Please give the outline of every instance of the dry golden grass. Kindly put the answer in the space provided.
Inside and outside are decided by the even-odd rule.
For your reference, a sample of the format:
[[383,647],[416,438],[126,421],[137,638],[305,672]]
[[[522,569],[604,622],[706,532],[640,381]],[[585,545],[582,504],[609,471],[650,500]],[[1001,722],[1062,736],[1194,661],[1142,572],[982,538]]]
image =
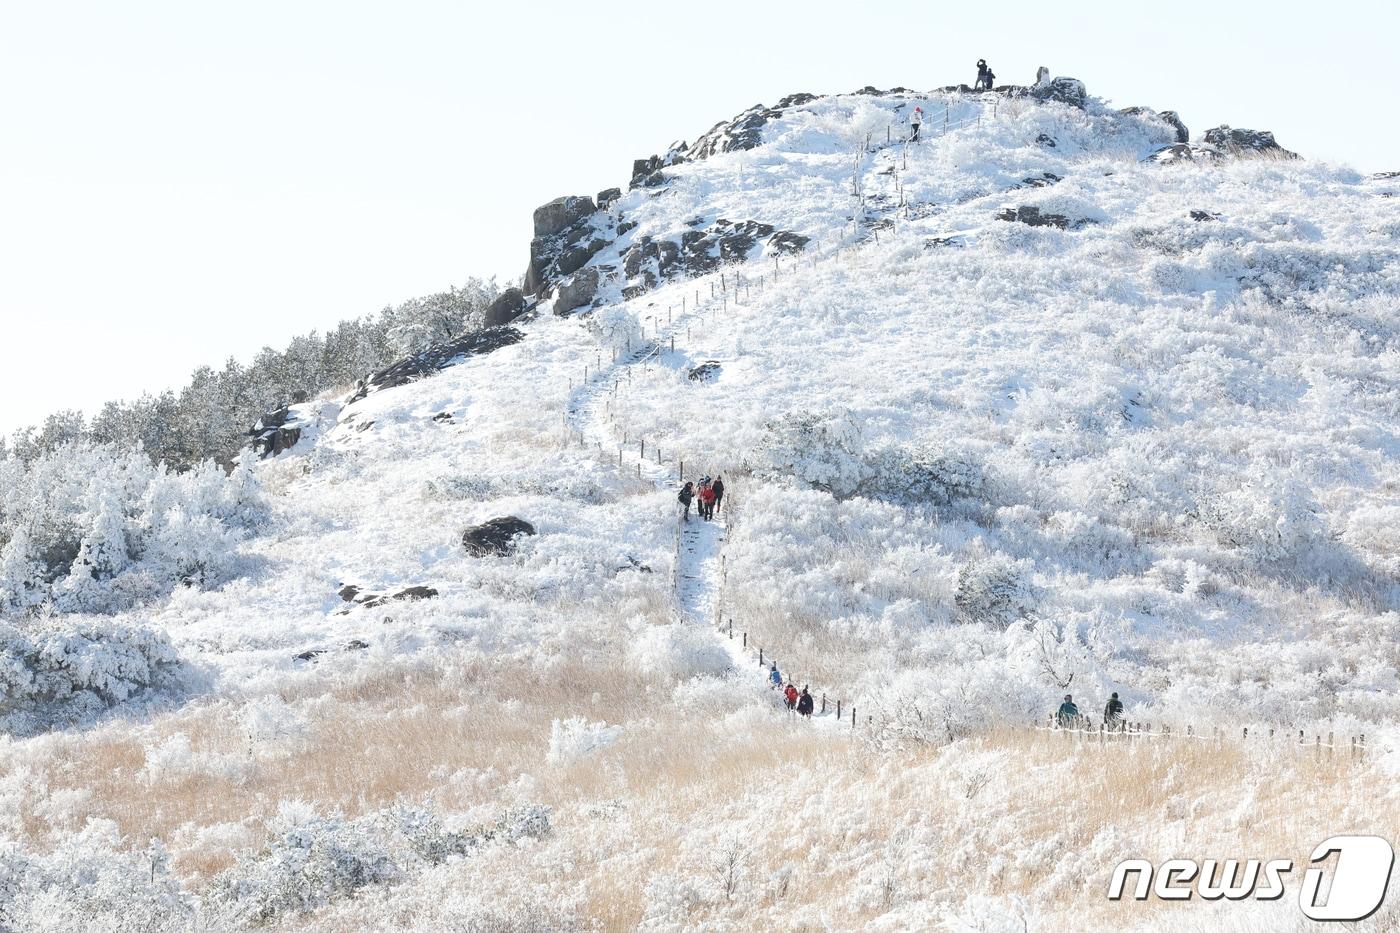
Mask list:
[[[245,823],[255,849],[280,800],[295,799],[352,816],[431,796],[447,811],[496,810],[518,801],[512,781],[530,775],[529,800],[553,806],[555,831],[530,859],[505,849],[461,863],[461,884],[485,898],[527,890],[568,892],[578,913],[603,930],[632,930],[644,916],[651,880],[667,876],[719,883],[715,852],[732,843],[741,857],[734,898],[696,905],[691,920],[744,917],[779,922],[817,910],[833,929],[859,929],[891,908],[965,892],[1024,897],[1040,910],[1080,918],[1083,930],[1182,917],[1178,905],[1111,904],[1103,896],[1108,868],[1076,885],[1052,886],[1059,857],[1085,852],[1110,828],[1134,837],[1135,855],[1157,860],[1177,855],[1305,859],[1311,845],[1338,831],[1391,833],[1400,816],[1383,774],[1344,753],[1330,759],[1290,747],[1174,740],[1104,747],[1067,741],[1060,735],[1006,729],[943,748],[879,753],[843,730],[762,714],[729,724],[674,703],[670,688],[621,669],[566,663],[545,672],[481,661],[424,668],[407,662],[347,675],[331,687],[313,677],[281,698],[306,715],[306,734],[269,754],[254,747],[246,770],[142,774],[146,749],[182,732],[196,753],[249,757],[249,734],[233,702],[193,706],[139,728],[115,723],[81,735],[47,739],[24,752],[33,783],[47,794],[85,787],[87,815],[111,819],[134,841],[177,839],[180,826]],[[572,715],[624,724],[617,742],[581,758],[546,763],[552,721]],[[175,845],[176,869],[195,887],[230,864],[234,852]],[[356,929],[349,906],[295,922],[326,930]],[[31,811],[24,824],[35,847],[45,848],[59,830]],[[1018,852],[1051,839],[1056,857],[1015,864]],[[772,878],[783,865],[791,872],[778,888]],[[877,893],[856,897],[861,884]]]

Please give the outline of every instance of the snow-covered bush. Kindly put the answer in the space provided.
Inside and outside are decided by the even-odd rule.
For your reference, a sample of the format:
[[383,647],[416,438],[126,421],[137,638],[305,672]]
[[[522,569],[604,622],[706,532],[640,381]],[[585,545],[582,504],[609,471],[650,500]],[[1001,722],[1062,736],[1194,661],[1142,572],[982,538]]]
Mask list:
[[367,886],[393,883],[427,866],[466,856],[488,844],[513,844],[523,839],[541,839],[551,831],[549,808],[531,805],[506,810],[492,825],[451,829],[431,807],[402,804],[355,819],[317,815],[313,808],[299,801],[282,801],[268,848],[219,875],[206,897],[211,913],[225,923],[264,924],[283,916],[315,909]]
[[621,726],[610,726],[605,722],[589,722],[581,717],[573,717],[563,720],[555,719],[552,724],[547,759],[552,765],[587,755],[591,752],[612,744],[624,732]]
[[178,475],[151,463],[139,449],[122,451],[112,446],[76,443],[26,462],[12,458],[0,462],[7,482],[0,491],[0,615],[28,610],[47,603],[61,612],[109,613],[124,610],[169,592],[174,586],[216,587],[237,575],[243,567],[235,546],[265,519],[268,507],[255,476],[246,464],[229,474],[210,463]]
[[0,623],[0,724],[6,731],[28,734],[53,724],[79,722],[124,701],[180,687],[186,669],[166,634],[151,628],[89,617],[52,617],[22,624]]
[[683,680],[698,676],[720,674],[730,669],[732,661],[727,651],[716,642],[709,631],[700,627],[685,624],[653,625],[644,624],[628,648],[628,661],[634,668],[649,676],[674,680]]
[[967,623],[983,624],[1003,630],[1027,614],[1033,606],[1033,592],[1024,569],[1020,563],[1003,554],[992,553],[974,556],[959,569],[954,600],[957,620]]
[[9,843],[0,843],[0,929],[41,933],[181,933],[194,927],[194,903],[169,870],[167,855],[158,842],[141,851],[131,851],[110,821],[90,821],[82,831],[65,839],[52,853],[39,854]]

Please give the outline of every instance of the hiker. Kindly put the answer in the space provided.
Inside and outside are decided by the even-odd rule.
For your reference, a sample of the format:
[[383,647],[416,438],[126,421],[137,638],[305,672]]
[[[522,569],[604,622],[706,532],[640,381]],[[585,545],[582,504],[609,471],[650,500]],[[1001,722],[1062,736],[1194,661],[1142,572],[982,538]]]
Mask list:
[[909,119],[911,127],[911,134],[910,141],[915,142],[919,140],[920,129],[923,121],[923,112],[921,106],[916,106]]
[[770,689],[776,689],[782,685],[782,677],[776,665],[776,662],[773,662],[770,669],[769,678],[771,685]]
[[1060,728],[1070,729],[1078,725],[1080,713],[1070,694],[1066,694],[1057,712],[1057,723]]
[[784,690],[784,697],[786,706],[789,711],[793,710],[796,706],[799,696],[798,692],[793,684],[789,681]]
[[716,494],[712,483],[706,483],[701,486],[699,494],[701,503],[700,507],[701,515],[707,521],[713,520],[716,503]]
[[684,507],[684,519],[688,522],[691,503],[695,495],[692,482],[687,481],[678,494],[678,500]]
[[1122,728],[1124,708],[1122,703],[1119,699],[1118,693],[1113,692],[1105,707],[1104,716],[1104,723],[1109,730],[1117,731]]
[[987,82],[987,78],[990,72],[985,59],[979,59],[977,63],[977,79],[974,88],[980,91],[984,86],[991,87]]
[[993,87],[996,77],[989,66],[984,77],[984,90],[993,90]]
[[710,488],[714,491],[714,507],[713,511],[719,511],[720,509],[724,493],[724,484],[721,477],[716,477]]
[[799,714],[808,717],[812,715],[814,704],[813,698],[809,692],[808,687],[804,685],[800,698],[798,699],[796,709]]

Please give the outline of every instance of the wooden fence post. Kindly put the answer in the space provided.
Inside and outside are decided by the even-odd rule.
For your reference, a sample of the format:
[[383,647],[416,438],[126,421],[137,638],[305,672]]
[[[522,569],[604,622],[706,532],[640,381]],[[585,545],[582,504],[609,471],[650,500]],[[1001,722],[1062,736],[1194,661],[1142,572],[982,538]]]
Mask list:
[[836,702],[836,716],[839,723],[842,719],[842,709],[841,711],[842,702],[839,698]]

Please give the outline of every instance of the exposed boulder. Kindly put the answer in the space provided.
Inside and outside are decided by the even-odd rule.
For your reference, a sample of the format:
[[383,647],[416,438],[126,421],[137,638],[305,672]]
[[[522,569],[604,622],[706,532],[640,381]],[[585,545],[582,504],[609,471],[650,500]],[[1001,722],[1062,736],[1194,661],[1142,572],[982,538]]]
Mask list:
[[768,240],[768,248],[771,253],[785,255],[802,252],[811,241],[810,237],[789,231],[777,231]]
[[433,345],[415,355],[405,358],[362,380],[347,404],[352,404],[377,391],[398,386],[436,373],[469,357],[484,354],[518,342],[524,338],[524,333],[512,327],[492,327],[467,333],[454,339]]
[[1044,148],[1057,148],[1057,141],[1052,137],[1043,132],[1038,134],[1035,143]]
[[529,522],[514,516],[506,516],[491,519],[479,525],[469,527],[464,531],[462,543],[468,554],[474,556],[507,555],[514,547],[516,538],[521,535],[536,535],[536,528]]
[[1002,210],[998,215],[999,220],[1014,222],[1018,222],[1032,226],[1052,226],[1062,229],[1067,229],[1080,224],[1063,215],[1048,213],[1042,213],[1039,208],[1032,206],[1009,207]]
[[621,189],[617,187],[601,190],[597,195],[596,200],[598,209],[606,208],[621,197]]
[[1220,152],[1212,147],[1197,146],[1187,143],[1178,143],[1161,148],[1147,157],[1142,161],[1163,164],[1171,164],[1180,162],[1211,163],[1220,160],[1221,156]]
[[1171,125],[1172,125],[1176,132],[1176,139],[1177,143],[1188,143],[1190,138],[1190,134],[1187,127],[1175,111],[1168,110],[1159,112],[1159,116]]
[[1013,189],[1024,188],[1036,188],[1047,187],[1062,180],[1062,177],[1049,172],[1043,172],[1038,176],[1032,176],[1023,178],[1021,182],[1011,188]]
[[598,269],[591,267],[585,267],[560,283],[554,306],[554,314],[563,315],[591,303],[596,295],[600,280]]
[[374,608],[388,603],[392,601],[415,601],[438,597],[438,592],[435,588],[419,585],[414,585],[390,594],[367,594],[356,601],[365,608]]
[[1043,84],[1038,85],[1029,89],[1030,96],[1040,100],[1052,100],[1083,109],[1087,100],[1087,91],[1083,82],[1071,77],[1056,77]]
[[548,237],[559,233],[595,211],[596,207],[592,199],[586,196],[562,196],[534,209],[534,236],[539,237]]
[[498,327],[509,323],[527,310],[528,305],[523,291],[515,287],[509,287],[498,296],[484,311],[484,327]]
[[1192,209],[1189,215],[1192,220],[1198,222],[1203,222],[1216,221],[1221,216],[1217,213],[1202,210]]
[[688,374],[688,378],[693,381],[703,382],[707,382],[717,378],[720,373],[722,368],[720,363],[715,360],[708,360],[703,363],[691,369]]
[[1230,128],[1227,124],[1205,131],[1204,140],[1208,145],[1217,147],[1223,153],[1237,156],[1242,155],[1269,153],[1285,158],[1298,158],[1297,154],[1282,148],[1276,141],[1272,132]]
[[276,410],[261,416],[248,433],[252,438],[249,446],[262,458],[275,456],[294,446],[300,440],[303,423],[290,406],[284,406]]
[[1189,131],[1175,111],[1163,111],[1159,112],[1147,107],[1134,106],[1122,109],[1118,112],[1127,115],[1145,115],[1154,116],[1162,120],[1172,127],[1175,134],[1175,142],[1179,144],[1189,143]]

